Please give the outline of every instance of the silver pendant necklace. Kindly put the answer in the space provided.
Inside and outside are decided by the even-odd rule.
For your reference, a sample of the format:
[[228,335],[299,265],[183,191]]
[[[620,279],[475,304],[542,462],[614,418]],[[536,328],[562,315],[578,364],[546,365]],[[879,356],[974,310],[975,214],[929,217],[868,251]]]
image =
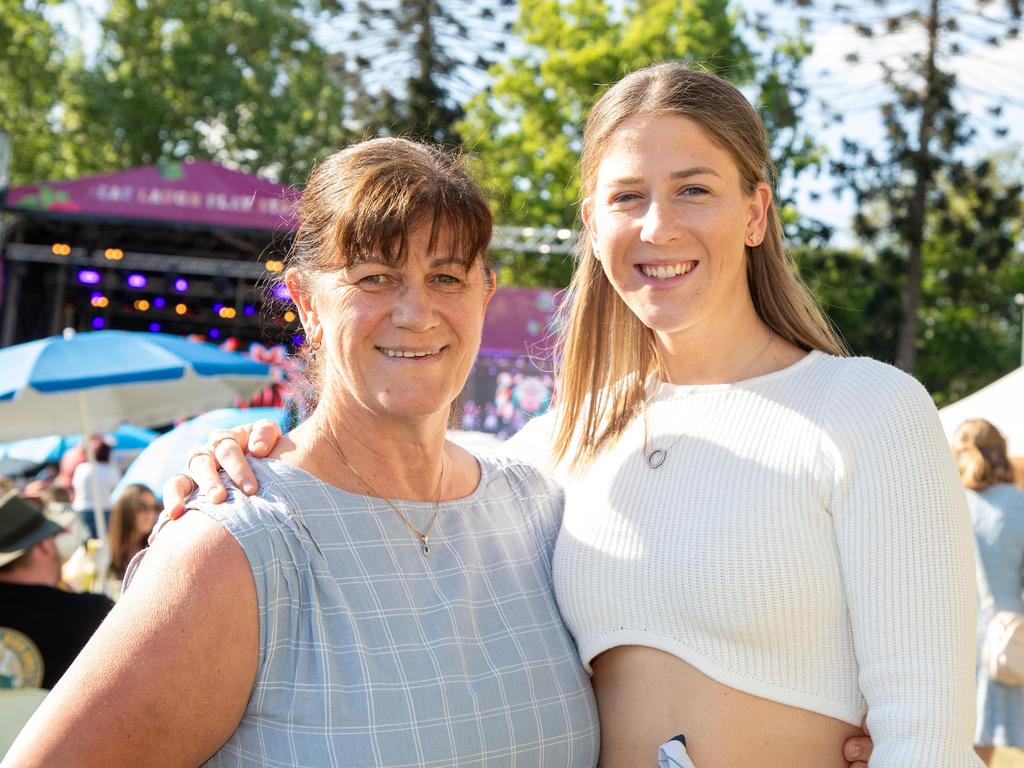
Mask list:
[[[666,462],[669,453],[683,437],[687,435],[707,413],[711,409],[709,407],[699,413],[673,441],[664,448],[654,448],[646,453],[645,460],[648,467],[652,470],[657,470]],[[769,339],[753,359],[749,365],[745,366],[744,371],[740,376],[727,383],[735,383],[748,377],[749,373],[754,370],[756,366],[772,344],[774,340],[774,330],[770,328]]]

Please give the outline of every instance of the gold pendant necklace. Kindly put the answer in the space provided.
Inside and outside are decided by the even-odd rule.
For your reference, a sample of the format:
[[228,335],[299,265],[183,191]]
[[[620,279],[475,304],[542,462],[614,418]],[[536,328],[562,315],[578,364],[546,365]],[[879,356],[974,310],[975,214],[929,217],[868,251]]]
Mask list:
[[409,518],[394,502],[379,491],[365,478],[360,474],[350,462],[336,441],[317,425],[316,430],[333,448],[353,475],[359,480],[377,497],[383,500],[400,518],[415,535],[420,539],[422,547],[422,554],[427,557],[430,553],[429,542],[429,535],[439,514],[441,497],[443,488],[444,468],[444,455],[442,451],[439,479],[435,499],[435,510],[425,530],[422,531],[415,526]]

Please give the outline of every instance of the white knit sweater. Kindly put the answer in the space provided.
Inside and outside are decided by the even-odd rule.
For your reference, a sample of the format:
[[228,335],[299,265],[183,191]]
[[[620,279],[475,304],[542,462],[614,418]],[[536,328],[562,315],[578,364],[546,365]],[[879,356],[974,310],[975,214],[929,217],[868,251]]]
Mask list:
[[[720,683],[758,696],[858,724],[866,712],[875,747],[871,768],[958,768],[981,765],[972,751],[975,620],[973,545],[964,495],[932,401],[917,381],[889,366],[864,358],[842,359],[815,352],[785,370],[731,385],[658,386],[649,413],[650,447],[669,449],[666,463],[654,470],[645,462],[640,420],[581,477],[557,473],[567,489],[566,511],[555,555],[555,584],[559,604],[585,664],[609,648],[633,643],[673,653]],[[542,464],[549,444],[553,418],[536,419],[508,445],[512,452]]]

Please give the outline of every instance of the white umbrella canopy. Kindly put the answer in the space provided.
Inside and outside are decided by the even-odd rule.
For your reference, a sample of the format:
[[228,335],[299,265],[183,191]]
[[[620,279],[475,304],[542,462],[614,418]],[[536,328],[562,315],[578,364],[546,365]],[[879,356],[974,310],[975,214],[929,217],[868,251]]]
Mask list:
[[[252,396],[265,385],[270,375],[269,366],[212,345],[165,334],[118,331],[100,331],[77,334],[69,328],[64,334],[0,349],[0,442],[54,434],[91,434],[110,431],[126,420],[143,427],[168,423],[206,410],[231,404],[236,398]],[[105,541],[105,517],[99,512],[96,517],[99,536]],[[97,484],[93,482],[94,509],[103,510]],[[95,463],[90,441],[86,441],[88,461]]]
[[940,416],[947,438],[951,439],[958,425],[969,419],[985,419],[997,427],[1007,440],[1010,456],[1024,456],[1024,366],[1010,373],[975,393],[940,410]]

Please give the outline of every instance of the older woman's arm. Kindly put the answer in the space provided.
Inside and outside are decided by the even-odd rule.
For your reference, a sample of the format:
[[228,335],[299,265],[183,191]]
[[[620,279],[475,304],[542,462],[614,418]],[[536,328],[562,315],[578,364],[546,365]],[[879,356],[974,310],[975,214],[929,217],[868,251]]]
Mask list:
[[249,564],[238,542],[220,525],[203,514],[192,514],[167,529],[149,552],[126,593],[18,737],[2,766],[67,766],[195,766],[206,760],[232,735],[244,712],[255,678],[259,656],[259,635],[256,591]]

